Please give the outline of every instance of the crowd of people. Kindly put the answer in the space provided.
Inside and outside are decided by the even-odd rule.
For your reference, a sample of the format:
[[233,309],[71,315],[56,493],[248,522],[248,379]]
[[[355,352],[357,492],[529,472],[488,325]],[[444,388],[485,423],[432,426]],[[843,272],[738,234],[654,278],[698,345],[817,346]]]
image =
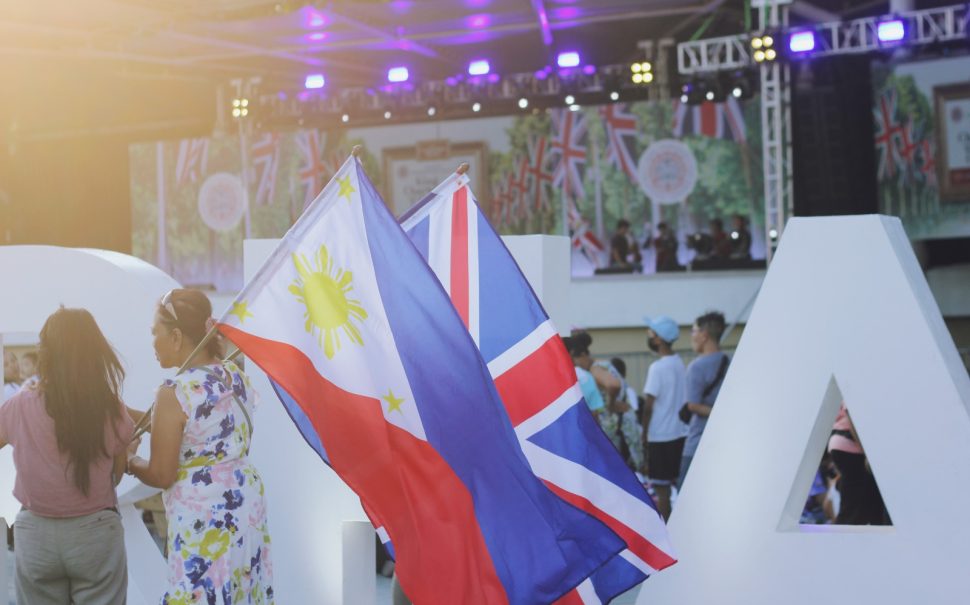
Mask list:
[[[0,448],[11,445],[16,473],[14,495],[22,505],[13,527],[17,602],[34,605],[124,604],[127,594],[127,561],[115,487],[125,473],[162,490],[168,526],[167,538],[168,584],[160,603],[273,603],[271,548],[262,480],[248,458],[257,396],[244,372],[232,362],[223,360],[223,342],[210,336],[213,326],[211,302],[201,291],[177,289],[165,294],[154,311],[153,347],[161,368],[178,368],[182,371],[159,387],[151,410],[143,411],[127,407],[121,398],[124,367],[88,310],[61,308],[47,319],[41,331],[34,377],[21,356],[19,373],[13,374],[13,357],[5,356],[5,384],[20,386],[0,408]],[[138,455],[137,426],[150,430],[150,455],[147,460]]]
[[[697,317],[690,330],[690,347],[695,357],[687,364],[674,346],[682,334],[679,325],[668,316],[657,316],[646,321],[646,346],[656,357],[648,367],[644,388],[639,394],[626,381],[626,363],[619,357],[598,361],[591,356],[592,337],[585,331],[575,330],[564,342],[574,362],[579,384],[588,407],[630,468],[635,471],[652,494],[662,517],[670,518],[674,493],[683,486],[712,412],[731,359],[720,348],[727,324],[722,312],[712,311]],[[802,516],[802,522],[807,524],[882,525],[891,522],[848,412],[843,403],[835,421],[826,451],[813,482]]]
[[[609,272],[642,272],[644,268],[644,257],[642,250],[653,249],[656,272],[684,271],[685,267],[678,258],[680,243],[674,230],[665,222],[658,223],[654,232],[649,225],[644,226],[644,235],[639,241],[632,232],[630,221],[621,218],[610,241]],[[694,251],[693,264],[712,269],[731,267],[751,260],[752,238],[747,218],[741,215],[734,215],[731,220],[731,232],[725,231],[723,219],[715,218],[709,222],[709,232],[699,232],[688,236],[685,245]]]

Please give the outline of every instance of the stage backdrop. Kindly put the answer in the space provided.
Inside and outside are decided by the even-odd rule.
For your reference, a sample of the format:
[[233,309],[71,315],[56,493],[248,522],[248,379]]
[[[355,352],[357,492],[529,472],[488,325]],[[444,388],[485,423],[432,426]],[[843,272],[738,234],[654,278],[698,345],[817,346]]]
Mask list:
[[[574,274],[587,274],[605,263],[609,238],[619,218],[628,218],[640,243],[655,233],[658,222],[667,222],[681,238],[680,260],[685,263],[693,255],[686,245],[686,235],[708,229],[709,220],[740,214],[750,219],[754,258],[763,258],[763,196],[758,102],[731,100],[689,108],[674,101],[607,105],[571,111],[563,108],[528,115],[323,131],[312,129],[284,132],[258,132],[243,138],[235,134],[137,144],[130,147],[133,253],[170,273],[182,283],[230,293],[242,287],[242,241],[246,238],[279,238],[319,192],[355,144],[363,144],[363,165],[393,211],[399,215],[463,162],[469,162],[474,192],[495,226],[502,234],[563,233],[564,219],[574,240]],[[644,272],[653,272],[652,251],[644,250]]]
[[878,164],[879,201],[881,213],[900,216],[909,237],[914,240],[970,236],[970,56],[899,63],[873,63],[875,142]]

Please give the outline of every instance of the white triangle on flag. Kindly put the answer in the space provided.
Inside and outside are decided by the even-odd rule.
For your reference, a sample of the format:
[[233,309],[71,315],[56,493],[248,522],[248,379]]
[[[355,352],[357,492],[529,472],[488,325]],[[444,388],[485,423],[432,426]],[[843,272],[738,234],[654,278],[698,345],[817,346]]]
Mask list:
[[[644,584],[637,603],[721,604],[914,603],[965,603],[970,589],[970,526],[965,519],[966,504],[970,499],[970,381],[898,218],[880,216],[792,218],[765,280],[670,521],[671,536],[681,562]],[[808,485],[815,468],[806,461],[806,445],[819,452],[831,429],[825,416],[831,411],[833,375],[848,405],[892,519],[892,527],[809,527],[790,522],[794,485]]]

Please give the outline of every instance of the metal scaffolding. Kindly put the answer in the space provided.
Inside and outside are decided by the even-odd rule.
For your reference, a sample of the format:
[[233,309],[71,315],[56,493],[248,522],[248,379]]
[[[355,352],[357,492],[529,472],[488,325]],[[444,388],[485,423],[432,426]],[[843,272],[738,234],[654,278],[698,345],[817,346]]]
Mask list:
[[[805,58],[846,54],[856,54],[901,46],[920,46],[966,39],[970,26],[970,5],[961,4],[944,7],[903,12],[842,22],[831,22],[798,29],[815,33],[815,49],[805,54]],[[767,257],[770,261],[787,219],[793,212],[790,67],[787,62],[769,61],[760,64],[765,226]],[[684,42],[678,45],[678,72],[685,76],[739,69],[754,65],[750,44],[751,34],[728,36]],[[789,33],[788,6],[792,0],[756,0],[751,4],[758,9],[759,32],[775,34],[780,53],[784,52],[785,34]],[[903,20],[907,39],[901,42],[881,42],[878,37],[879,24],[891,19]]]

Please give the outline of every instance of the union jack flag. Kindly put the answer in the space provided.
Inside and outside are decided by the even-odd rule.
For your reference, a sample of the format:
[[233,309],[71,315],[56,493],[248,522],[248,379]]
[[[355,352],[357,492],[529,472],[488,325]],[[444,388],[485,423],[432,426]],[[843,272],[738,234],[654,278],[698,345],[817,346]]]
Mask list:
[[552,147],[556,162],[555,166],[553,186],[562,187],[567,196],[582,197],[584,193],[583,178],[583,172],[586,162],[586,148],[584,142],[587,131],[586,119],[581,112],[564,109],[552,111],[552,119],[555,130]]
[[724,139],[732,139],[740,144],[746,141],[745,123],[743,113],[739,103],[733,96],[729,96],[725,101],[720,103],[706,102],[699,105],[693,106],[674,100],[674,107],[673,136],[679,138],[689,135],[693,135]]
[[602,256],[605,251],[605,247],[592,231],[589,224],[579,211],[574,202],[570,200],[568,214],[572,246],[583,253],[591,262],[596,267],[600,267],[602,263]]
[[920,173],[928,186],[936,188],[937,182],[934,149],[934,143],[932,138],[924,138],[919,144],[920,166]]
[[324,136],[317,129],[298,131],[296,141],[304,160],[299,171],[299,177],[305,188],[304,209],[314,200],[324,185],[343,163],[343,158],[334,152],[329,159],[324,157]]
[[893,178],[900,160],[896,140],[902,136],[903,127],[896,119],[896,94],[894,90],[890,90],[879,97],[877,108],[874,112],[878,130],[875,136],[875,142],[879,155],[878,177],[880,180]]
[[625,541],[627,547],[557,603],[605,603],[643,581],[648,576],[676,562],[663,521],[641,483],[623,461],[590,412],[580,390],[574,366],[556,330],[507,248],[479,211],[465,175],[453,175],[401,217],[401,224],[445,288],[484,358],[532,470],[557,496],[599,519]]
[[183,186],[187,181],[196,182],[207,173],[208,138],[180,139],[175,170],[176,182],[177,186]]
[[497,185],[493,199],[492,214],[493,221],[501,228],[510,223],[510,214],[514,176],[508,172],[506,182],[501,182]]
[[529,165],[527,171],[532,180],[535,209],[538,210],[549,206],[545,185],[553,182],[553,175],[546,171],[548,139],[544,137],[531,137],[528,142]]
[[250,150],[251,162],[255,170],[255,179],[257,183],[257,188],[254,201],[256,205],[267,205],[272,203],[275,191],[276,178],[279,162],[279,149],[280,135],[275,133],[267,133],[251,143]]
[[633,180],[636,180],[637,161],[635,157],[638,134],[638,123],[636,117],[627,111],[626,104],[612,104],[602,107],[600,111],[605,125],[608,151],[607,161],[621,170]]
[[527,199],[529,184],[528,174],[529,166],[529,160],[527,156],[519,157],[518,164],[518,171],[512,182],[513,209],[515,218],[520,221],[531,215],[531,206],[527,203]]
[[919,143],[914,140],[912,121],[908,121],[900,130],[900,142],[898,150],[899,168],[903,179],[907,180],[915,174],[916,166],[916,153],[919,148]]

